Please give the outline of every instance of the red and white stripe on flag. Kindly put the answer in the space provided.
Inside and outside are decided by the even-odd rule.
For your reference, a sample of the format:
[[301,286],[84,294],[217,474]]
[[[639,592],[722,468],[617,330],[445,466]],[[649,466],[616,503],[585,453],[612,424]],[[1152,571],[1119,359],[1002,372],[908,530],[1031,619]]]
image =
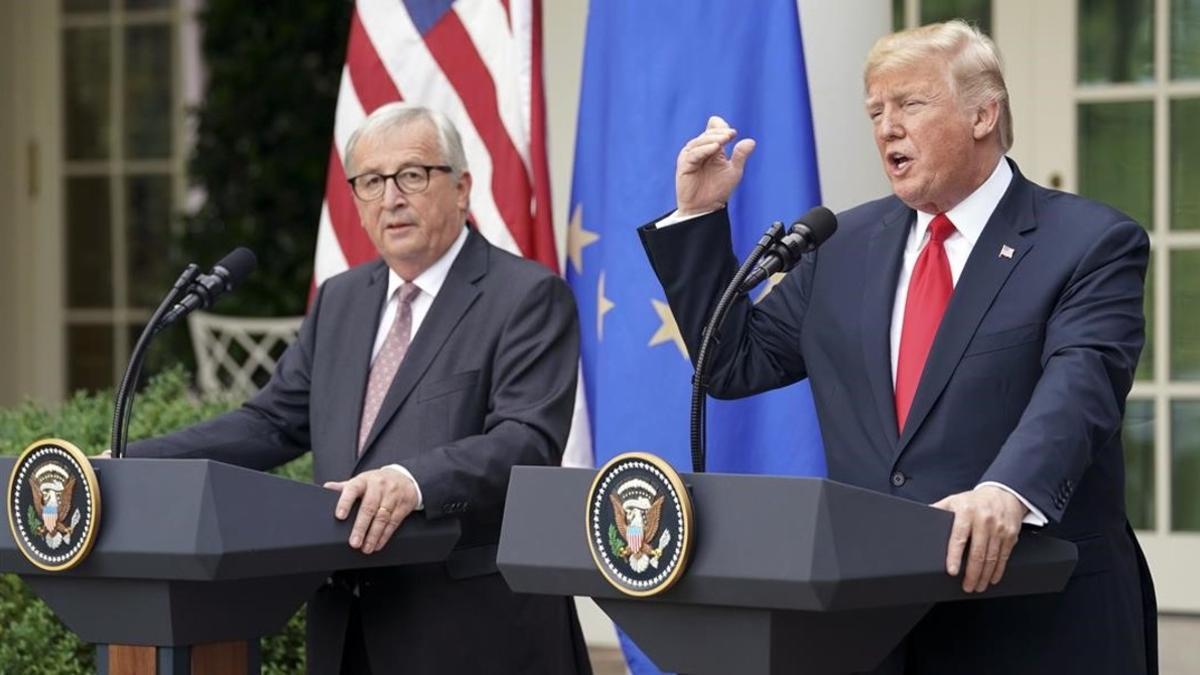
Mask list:
[[550,191],[545,142],[545,107],[543,99],[540,0],[358,0],[351,22],[346,61],[342,75],[316,251],[314,285],[378,255],[361,227],[343,168],[343,154],[350,135],[368,114],[388,102],[405,100],[445,112],[460,131],[473,180],[472,219],[480,232],[492,243],[514,253],[537,260],[557,271],[558,266],[550,210]]
[[[370,112],[389,102],[405,100],[439,110],[449,117],[460,132],[473,182],[471,199],[473,223],[490,242],[516,254],[537,260],[557,271],[558,263],[551,214],[542,67],[541,0],[357,0],[351,22],[346,61],[342,74],[315,257],[314,288],[332,276],[378,256],[361,227],[343,167],[343,154],[350,136]],[[563,461],[568,466],[591,466],[592,459],[582,383],[578,390],[572,430]]]

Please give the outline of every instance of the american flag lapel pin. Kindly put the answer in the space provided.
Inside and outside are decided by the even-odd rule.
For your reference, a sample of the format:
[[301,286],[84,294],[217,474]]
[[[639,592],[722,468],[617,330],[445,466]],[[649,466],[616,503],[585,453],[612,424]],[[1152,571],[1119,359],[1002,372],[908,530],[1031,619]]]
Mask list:
[[1015,252],[1013,248],[1007,245],[1003,245],[999,253],[999,257],[1008,259],[1012,259]]

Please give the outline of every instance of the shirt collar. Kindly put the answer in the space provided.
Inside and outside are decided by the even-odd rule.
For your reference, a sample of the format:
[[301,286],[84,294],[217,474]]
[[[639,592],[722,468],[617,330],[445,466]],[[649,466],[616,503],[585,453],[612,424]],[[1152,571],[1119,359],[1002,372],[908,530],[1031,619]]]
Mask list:
[[[447,277],[454,261],[464,246],[468,235],[468,228],[464,226],[456,239],[445,253],[427,269],[412,281],[420,288],[422,293],[428,294],[432,299],[436,297]],[[396,292],[405,282],[394,270],[389,269],[388,283],[386,301],[390,302]]]
[[[968,240],[972,246],[976,243],[984,228],[1006,191],[1013,177],[1013,172],[1006,159],[1002,156],[996,168],[985,182],[965,199],[946,213],[958,233]],[[919,242],[935,215],[917,210],[916,231]]]

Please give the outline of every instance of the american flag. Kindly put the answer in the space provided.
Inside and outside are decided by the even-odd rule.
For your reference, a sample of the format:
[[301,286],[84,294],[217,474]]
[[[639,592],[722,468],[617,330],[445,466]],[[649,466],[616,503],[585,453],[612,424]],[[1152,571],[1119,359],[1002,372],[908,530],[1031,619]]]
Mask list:
[[342,74],[315,260],[315,284],[378,255],[360,225],[343,168],[343,150],[351,134],[368,114],[388,102],[406,100],[440,110],[449,116],[461,133],[474,185],[471,197],[472,218],[481,233],[493,244],[559,269],[551,221],[542,76],[540,0],[359,0],[352,15],[346,61]]
[[[542,65],[541,0],[357,0],[351,20],[346,60],[341,80],[314,266],[314,286],[353,266],[374,259],[378,254],[361,228],[343,167],[343,153],[350,136],[370,112],[389,102],[405,100],[445,112],[460,132],[473,181],[471,221],[492,244],[559,270],[551,217],[550,188],[547,162]],[[584,403],[579,400],[564,464],[591,465],[591,455]]]

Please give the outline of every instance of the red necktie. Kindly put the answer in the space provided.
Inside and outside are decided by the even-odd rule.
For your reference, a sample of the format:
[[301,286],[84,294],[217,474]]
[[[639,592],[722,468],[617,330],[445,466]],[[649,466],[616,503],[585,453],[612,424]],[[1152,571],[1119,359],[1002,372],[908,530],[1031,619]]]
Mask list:
[[908,285],[900,343],[895,386],[895,400],[898,428],[902,432],[934,338],[953,291],[953,280],[943,243],[955,230],[953,223],[943,214],[939,214],[929,223],[930,238],[918,258]]

